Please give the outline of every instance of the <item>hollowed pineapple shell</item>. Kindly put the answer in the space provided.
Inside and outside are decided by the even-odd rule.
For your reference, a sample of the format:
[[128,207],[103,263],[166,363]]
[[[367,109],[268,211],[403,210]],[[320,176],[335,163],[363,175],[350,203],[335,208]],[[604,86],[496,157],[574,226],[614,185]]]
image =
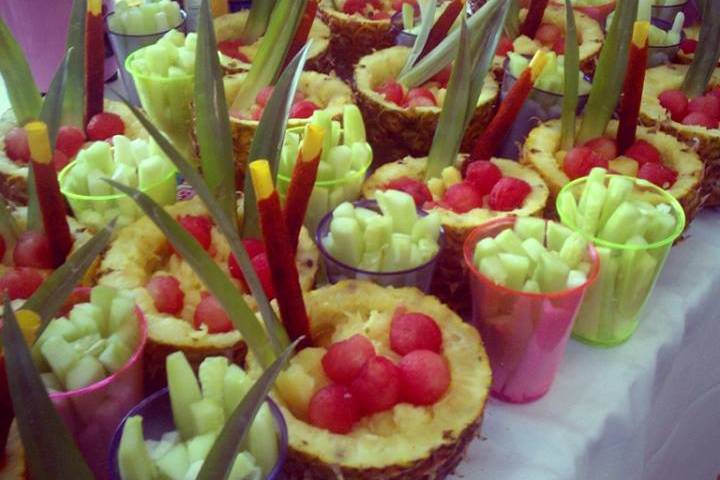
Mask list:
[[[139,306],[146,315],[148,326],[148,340],[145,352],[145,378],[148,383],[155,386],[163,384],[165,377],[165,357],[174,351],[180,350],[184,352],[191,364],[196,368],[206,356],[222,355],[237,363],[242,363],[247,352],[247,347],[236,330],[226,333],[211,334],[194,329],[191,323],[194,310],[200,299],[201,290],[206,290],[197,276],[185,262],[175,262],[174,267],[169,265],[170,245],[165,235],[145,216],[119,231],[102,261],[98,275],[100,284],[132,292]],[[185,294],[185,306],[179,317],[158,312],[145,286],[155,272],[167,269],[174,268],[173,273],[181,283]],[[302,290],[306,291],[312,288],[317,270],[319,253],[307,232],[302,229],[296,259]],[[206,215],[207,211],[198,197],[191,200],[177,203],[165,209],[175,217],[182,215]],[[213,244],[219,266],[228,274],[227,263],[229,248],[224,237],[213,232]],[[250,295],[244,295],[251,307],[255,309],[255,303]]]
[[[336,77],[315,72],[302,72],[297,91],[303,93],[307,99],[324,109],[335,119],[340,119],[345,105],[353,103],[352,90],[343,82]],[[258,120],[240,119],[230,116],[230,123],[233,142],[233,151],[236,170],[236,182],[238,189],[242,189],[248,154],[255,132],[259,124]],[[227,101],[230,105],[242,87],[246,72],[224,76],[224,83]],[[305,119],[289,119],[288,128],[303,126],[310,122],[310,118]]]
[[[640,119],[643,124],[657,127],[691,146],[698,154],[700,158],[705,164],[705,174],[701,189],[701,201],[703,206],[713,206],[720,205],[720,129],[708,129],[704,127],[687,125],[673,121],[667,111],[660,104],[658,97],[661,93],[667,90],[680,88],[689,67],[685,65],[666,65],[652,68],[647,70],[641,105]],[[709,83],[710,88],[720,86],[720,69],[715,69]]]
[[[7,133],[18,125],[11,108],[0,116],[0,194],[6,199],[22,205],[27,204],[28,198],[27,183],[28,169],[27,165],[19,165],[8,158],[5,152],[5,144],[4,140]],[[104,111],[117,114],[121,117],[125,125],[125,136],[132,138],[147,138],[147,133],[132,113],[123,103],[105,99],[104,104]]]
[[392,410],[365,417],[348,435],[341,435],[317,428],[296,417],[288,408],[281,394],[274,393],[288,425],[289,435],[289,453],[284,470],[286,479],[387,479],[442,479],[451,473],[462,459],[469,443],[478,435],[491,380],[491,374],[488,359],[477,331],[434,297],[426,295],[414,288],[384,288],[370,282],[349,280],[313,291],[304,296],[311,323],[311,332],[315,346],[326,347],[333,342],[360,332],[370,337],[380,353],[396,360],[400,359],[389,347],[390,322],[395,309],[403,306],[415,312],[425,313],[435,319],[443,334],[443,353],[449,364],[452,380],[448,391],[436,404],[426,407],[415,407],[406,403],[397,404]]
[[9,431],[5,452],[0,452],[0,480],[19,480],[29,478],[25,460],[25,452],[21,440],[18,428],[16,422],[13,422]]
[[[329,50],[330,38],[330,29],[321,19],[316,17],[313,22],[308,36],[312,41],[308,55],[305,69],[329,74],[333,67]],[[243,10],[214,18],[214,28],[217,42],[240,38],[248,18],[249,10]],[[226,74],[248,71],[252,65],[230,57],[221,56],[221,66]],[[251,62],[259,44],[257,42],[251,46],[248,46],[249,56]]]
[[[531,185],[532,189],[521,208],[507,212],[495,211],[488,208],[479,208],[460,214],[438,206],[431,210],[440,215],[445,235],[445,242],[439,254],[432,282],[431,291],[461,315],[468,313],[471,305],[469,288],[463,256],[463,243],[472,230],[476,227],[493,218],[506,215],[529,216],[542,216],[548,197],[548,189],[543,180],[535,171],[512,160],[493,158],[492,162],[497,165],[504,175],[519,178]],[[427,158],[407,157],[401,160],[381,166],[368,178],[363,186],[363,197],[374,198],[375,191],[384,189],[384,185],[394,179],[406,177],[423,180],[427,166]],[[458,156],[458,166],[463,160],[465,156]]]
[[[410,52],[409,47],[397,46],[375,52],[362,58],[355,69],[355,82],[357,103],[362,112],[365,122],[368,141],[372,145],[376,164],[383,164],[409,156],[419,157],[426,156],[430,150],[442,107],[442,98],[438,99],[438,106],[426,107],[404,108],[386,100],[383,95],[373,90],[383,83],[396,78],[402,69]],[[471,150],[474,141],[489,123],[493,116],[499,93],[498,83],[489,75],[485,82],[473,117],[463,139],[461,150],[467,152]]]

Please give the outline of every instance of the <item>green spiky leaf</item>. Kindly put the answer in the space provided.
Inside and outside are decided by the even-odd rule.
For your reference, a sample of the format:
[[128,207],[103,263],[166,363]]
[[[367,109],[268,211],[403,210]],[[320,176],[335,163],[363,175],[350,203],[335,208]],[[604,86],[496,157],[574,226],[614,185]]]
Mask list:
[[276,0],[252,1],[247,20],[240,38],[244,45],[248,45],[252,44],[265,33],[271,14],[276,3]]
[[18,123],[22,126],[29,121],[37,118],[41,108],[41,97],[22,49],[1,17],[0,19],[0,72],[4,80],[9,100]]
[[579,62],[579,47],[577,41],[577,33],[573,9],[571,0],[565,0],[566,16],[565,48],[564,61],[564,83],[563,98],[561,120],[561,149],[568,151],[573,147],[576,127],[576,116],[578,101],[578,95],[579,81],[577,73],[580,71]]
[[509,39],[514,39],[519,36],[520,24],[519,18],[520,10],[519,0],[509,0],[510,4],[507,17],[504,26],[504,31]]
[[437,4],[435,0],[426,0],[420,2],[421,16],[422,19],[420,29],[416,36],[415,42],[404,66],[399,75],[401,75],[408,71],[416,62],[423,51],[428,37],[433,25],[435,18],[435,13]]
[[42,107],[38,118],[43,121],[47,126],[51,146],[55,145],[57,134],[61,125],[62,113],[68,70],[71,60],[71,58],[74,54],[74,49],[70,48],[66,53],[60,66],[54,75],[47,93],[43,101]]
[[63,105],[62,124],[75,126],[84,130],[85,99],[85,69],[86,57],[85,53],[86,47],[85,37],[87,8],[87,0],[73,0],[66,45],[66,50],[73,49],[73,54],[68,66],[66,89]]
[[704,94],[711,77],[720,57],[720,1],[708,1],[701,5],[702,21],[698,43],[698,47],[695,53],[692,64],[689,68],[682,85],[682,90],[690,97],[695,97]]

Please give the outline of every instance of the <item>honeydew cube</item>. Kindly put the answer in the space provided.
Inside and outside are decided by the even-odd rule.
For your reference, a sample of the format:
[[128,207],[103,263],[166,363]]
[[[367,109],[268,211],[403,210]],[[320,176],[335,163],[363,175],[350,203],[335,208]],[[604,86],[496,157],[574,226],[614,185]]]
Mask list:
[[357,267],[363,270],[373,272],[377,272],[381,271],[382,264],[383,260],[383,250],[375,250],[373,251],[365,251],[359,266]]
[[127,11],[125,18],[124,16],[125,30],[128,35],[141,35],[145,34],[145,28],[144,19],[142,13],[138,10],[140,9],[132,8]]
[[416,242],[423,238],[424,238],[433,242],[437,242],[440,233],[441,223],[440,217],[436,212],[432,212],[427,215],[418,219],[413,226],[411,236],[412,240]]
[[607,196],[602,209],[600,224],[604,226],[622,203],[623,204],[628,199],[634,187],[634,183],[632,179],[619,176],[612,176],[608,183]]
[[355,208],[351,203],[347,202],[343,202],[336,207],[333,211],[333,218],[339,218],[343,217],[348,218],[355,218]]
[[187,443],[188,458],[191,464],[198,461],[204,461],[212,448],[217,438],[217,434],[214,431],[203,435],[199,435],[192,438]]
[[629,201],[625,201],[619,205],[609,218],[602,230],[598,233],[598,237],[604,240],[615,243],[624,243],[632,234],[634,229],[633,224],[643,216],[633,202]]
[[394,271],[405,270],[411,267],[410,260],[412,242],[409,235],[400,233],[392,233],[389,249],[384,254],[382,267],[383,271]]
[[71,342],[71,344],[78,354],[83,355],[87,353],[102,339],[99,333],[96,333],[84,336],[76,340]]
[[197,34],[194,32],[192,32],[187,34],[185,38],[185,46],[195,50],[197,42]]
[[564,243],[559,253],[560,258],[571,268],[575,268],[585,256],[588,243],[579,233],[575,232]]
[[406,193],[396,190],[376,191],[376,199],[383,215],[391,218],[393,222],[393,228],[394,232],[406,234],[411,234],[414,225],[417,219],[417,212],[413,197]]
[[[579,227],[588,235],[595,235],[600,227],[600,218],[605,201],[606,195],[606,187],[601,183],[592,182],[594,183],[588,183],[583,193],[579,207],[580,218],[579,219]],[[594,172],[599,169],[593,169]]]
[[65,378],[65,384],[66,390],[70,391],[80,389],[98,382],[104,379],[106,374],[102,364],[93,355],[85,355],[78,360],[68,371]]
[[170,66],[168,69],[168,75],[166,75],[170,78],[178,78],[187,76],[187,75],[186,71],[179,67],[174,66]]
[[63,389],[61,384],[58,378],[52,373],[47,372],[45,373],[41,373],[40,377],[46,389],[50,391],[62,391]]
[[531,261],[531,269],[534,269],[535,265],[539,262],[542,255],[546,250],[542,243],[535,238],[530,237],[522,242],[523,249],[526,251],[528,256]]
[[[92,170],[87,177],[87,186],[89,195],[100,197],[110,195],[113,193],[113,187],[104,180],[110,176],[108,174],[99,170]],[[92,205],[98,212],[103,211],[108,204],[104,202],[95,202]]]
[[76,325],[64,317],[60,317],[51,321],[48,325],[38,341],[38,343],[41,343],[53,336],[59,336],[69,342],[76,340],[82,336],[82,334]]
[[259,480],[263,478],[263,473],[260,468],[256,463],[254,457],[248,452],[240,452],[235,459],[235,461],[228,477],[228,480]]
[[366,134],[365,127],[361,111],[356,105],[352,104],[344,105],[343,112],[343,124],[345,129],[344,131],[343,140],[345,145],[351,145],[355,143],[366,143]]
[[62,185],[63,189],[80,195],[87,195],[87,175],[91,169],[86,163],[76,163],[63,179]]
[[135,303],[133,299],[126,295],[121,294],[115,297],[110,306],[108,321],[108,331],[112,332],[116,332],[126,325],[130,325],[137,329],[137,323],[135,315]]
[[186,473],[184,480],[196,480],[202,468],[205,461],[201,460],[197,461],[191,463]]
[[434,242],[427,239],[420,239],[417,244],[418,250],[422,259],[420,263],[426,263],[436,255],[439,249],[438,244]]
[[594,167],[590,172],[588,176],[587,183],[590,184],[594,183],[604,185],[607,172],[604,168],[598,167]]
[[84,336],[100,332],[107,327],[106,326],[107,317],[99,306],[94,305],[90,303],[81,303],[74,306],[70,312],[69,316],[69,320],[77,326],[81,336]]
[[202,399],[200,388],[191,366],[182,352],[175,352],[166,357],[166,364],[168,385],[172,411],[175,424],[183,439],[187,440],[200,433],[195,428],[194,420],[191,406]]
[[138,178],[139,180],[138,185],[140,189],[145,189],[159,182],[164,176],[166,169],[165,160],[161,157],[157,155],[153,155],[140,161],[138,165]]
[[368,227],[366,226],[371,223],[382,216],[377,212],[366,208],[359,207],[354,209],[354,215],[363,230]]
[[211,399],[202,399],[191,404],[190,407],[191,418],[193,423],[193,429],[196,434],[203,434],[211,432],[216,432],[222,429],[225,419],[223,407],[215,401]]
[[357,265],[361,260],[364,248],[363,241],[363,233],[360,228],[359,224],[355,218],[339,217],[332,220],[330,227],[330,232],[333,238],[334,248],[330,253],[343,263],[353,266]]
[[478,265],[481,259],[488,256],[495,255],[501,252],[502,250],[495,240],[495,238],[487,237],[482,239],[476,244],[473,258],[476,265]]
[[522,245],[522,241],[512,229],[505,229],[495,237],[495,242],[503,252],[524,256],[528,256]]
[[515,222],[514,229],[516,234],[523,240],[531,238],[536,239],[540,244],[544,243],[545,239],[546,222],[544,219],[532,217],[518,217]]
[[329,205],[334,206],[338,205],[344,201],[348,200],[348,196],[346,192],[344,187],[341,185],[330,190],[329,195]]
[[530,268],[530,261],[527,256],[516,255],[507,253],[500,253],[498,257],[507,273],[506,285],[510,288],[515,289],[521,289],[525,282]]
[[676,221],[675,216],[671,213],[670,208],[667,204],[660,204],[656,207],[656,211],[651,216],[649,220],[645,234],[645,237],[648,243],[654,243],[665,239],[670,236],[676,227]]
[[478,266],[479,271],[496,283],[500,285],[507,285],[508,277],[508,273],[498,257],[493,255],[482,258]]
[[570,289],[578,287],[582,285],[587,281],[587,277],[585,273],[581,271],[577,270],[571,270],[568,275],[567,281],[566,288]]
[[202,362],[199,368],[198,375],[201,385],[203,398],[213,400],[220,405],[224,405],[224,401],[223,396],[225,375],[228,368],[228,363],[227,358],[219,356],[217,357],[208,357]]
[[178,49],[178,66],[186,72],[192,72],[194,67],[195,61],[195,51],[191,50],[186,47]]
[[352,149],[345,145],[337,145],[332,147],[329,153],[328,158],[329,164],[333,166],[334,172],[334,178],[340,179],[345,177],[351,169],[352,163]]
[[278,445],[275,422],[271,412],[267,404],[263,404],[255,418],[248,434],[248,451],[253,457],[263,472],[263,474],[267,476],[274,466],[278,457]]
[[110,372],[113,374],[125,366],[132,356],[133,350],[129,347],[117,337],[112,337],[106,344],[105,348],[98,357],[99,362]]
[[227,369],[224,376],[224,384],[223,388],[224,396],[223,398],[225,415],[228,417],[232,414],[252,386],[252,382],[244,371],[236,365],[232,364]]
[[88,210],[84,210],[78,213],[78,219],[81,224],[91,226],[99,226],[103,225],[103,217],[101,213],[96,211]]
[[114,162],[117,164],[122,164],[131,167],[136,167],[136,161],[133,150],[131,140],[127,137],[123,135],[115,135],[113,138],[113,152]]
[[523,292],[536,293],[540,293],[541,291],[540,287],[536,280],[532,279],[527,279],[524,284],[522,288]]
[[164,433],[159,441],[153,440],[146,440],[146,444],[151,458],[156,461],[170,451],[175,445],[179,443],[179,434],[175,431],[173,431]]
[[[117,290],[111,287],[99,285],[92,288],[90,292],[90,303],[96,305],[102,311],[103,315],[108,316],[112,302],[118,294]],[[108,332],[101,332],[106,336]]]
[[43,356],[53,372],[63,384],[68,372],[77,361],[79,356],[73,347],[61,337],[51,337],[46,340],[40,348]]
[[112,172],[114,165],[112,159],[112,154],[110,144],[103,141],[97,141],[92,143],[78,155],[81,156],[81,160],[89,166],[91,171],[94,170],[98,170],[108,174]]
[[[181,14],[179,4],[173,1],[163,3],[163,10],[167,17],[169,26],[174,27],[178,26],[181,21]],[[176,30],[174,29],[163,35],[170,40],[178,47],[184,46],[184,35]]]
[[354,171],[359,172],[366,168],[372,162],[373,156],[372,148],[368,142],[356,142],[351,145],[352,153],[352,167]]
[[161,477],[170,480],[184,480],[187,471],[190,465],[188,458],[187,446],[183,443],[180,443],[176,445],[162,457],[157,460],[156,464]]
[[124,425],[121,439],[118,451],[118,461],[121,477],[125,480],[152,480],[157,478],[157,468],[151,458],[146,446],[144,439],[142,425],[143,420],[141,416],[136,415],[127,419]]
[[559,252],[566,241],[573,233],[570,229],[559,223],[550,221],[552,222],[548,222],[547,231],[547,248],[553,251]]
[[145,158],[149,157],[149,147],[148,142],[142,139],[135,139],[131,141],[131,146],[136,163]]
[[[634,252],[631,259],[623,255],[618,276],[620,280],[617,288],[618,304],[618,311],[626,320],[630,320],[636,316],[642,307],[654,283],[656,270],[658,266],[658,260],[652,255],[646,251],[639,250]],[[622,253],[627,255],[628,251]]]
[[153,44],[146,47],[144,51],[146,59],[151,70],[154,75],[162,76],[162,77],[166,76],[170,65],[170,60],[168,57],[167,50],[161,45]]
[[165,30],[169,28],[169,20],[165,12],[158,12],[154,14],[156,30],[161,31]]
[[543,292],[554,292],[563,290],[567,283],[567,279],[570,269],[560,257],[554,252],[545,252],[541,257],[538,267],[538,282]]
[[565,217],[563,220],[574,225],[578,225],[581,220],[580,215],[579,208],[576,200],[573,195],[565,195],[558,198],[557,203],[557,210],[563,212]]

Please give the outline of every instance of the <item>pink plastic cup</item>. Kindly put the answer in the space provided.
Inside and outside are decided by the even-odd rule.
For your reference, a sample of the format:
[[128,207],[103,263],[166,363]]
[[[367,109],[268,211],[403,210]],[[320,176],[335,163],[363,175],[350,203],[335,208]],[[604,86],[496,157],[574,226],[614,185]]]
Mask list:
[[493,376],[491,394],[504,401],[514,403],[527,403],[538,399],[547,393],[551,386],[571,332],[573,323],[588,287],[596,278],[599,268],[598,256],[593,246],[589,244],[587,255],[591,265],[587,280],[584,284],[574,288],[550,293],[532,293],[514,290],[497,284],[478,270],[473,260],[475,245],[484,238],[494,237],[504,230],[514,226],[515,217],[502,217],[488,222],[474,229],[464,243],[464,257],[469,270],[473,305],[472,322],[479,330],[490,360]]
[[129,411],[144,398],[143,383],[143,354],[147,338],[147,325],[145,317],[141,310],[137,307],[136,312],[140,328],[139,342],[135,352],[124,367],[101,381],[78,390],[54,393],[50,397],[57,410],[72,434],[80,450],[97,479],[108,479],[107,452],[117,427]]

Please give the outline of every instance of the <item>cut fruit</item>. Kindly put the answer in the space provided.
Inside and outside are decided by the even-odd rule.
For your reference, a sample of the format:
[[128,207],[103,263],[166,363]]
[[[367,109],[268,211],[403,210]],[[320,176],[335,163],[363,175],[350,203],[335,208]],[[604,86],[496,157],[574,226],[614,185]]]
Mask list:
[[450,371],[446,359],[439,354],[426,350],[417,350],[403,357],[398,364],[402,388],[402,395],[405,400],[414,405],[431,405],[438,401],[447,391],[450,385],[451,379]]
[[121,117],[116,114],[108,112],[104,112],[95,115],[90,119],[87,125],[87,135],[89,140],[99,141],[106,140],[116,135],[123,135],[125,131],[125,125]]
[[205,216],[183,215],[177,218],[177,220],[180,225],[191,234],[206,251],[209,251],[212,241],[212,229],[213,225],[211,219]]
[[6,134],[4,139],[5,145],[5,152],[9,159],[13,161],[25,164],[30,161],[30,150],[28,142],[27,133],[24,128],[19,127],[15,127]]
[[350,432],[355,424],[360,418],[360,410],[357,402],[348,388],[341,385],[330,385],[320,390],[312,397],[309,408],[309,420],[312,425],[328,430],[334,433],[343,434]]
[[233,324],[229,316],[220,304],[215,296],[205,293],[199,304],[197,306],[193,318],[193,324],[196,329],[200,329],[201,325],[205,325],[209,333],[223,333],[232,331],[234,328]]
[[510,177],[504,177],[495,184],[490,193],[488,203],[491,209],[499,211],[511,211],[521,208],[526,199],[532,190],[532,187],[525,181],[521,179]]
[[7,292],[10,300],[23,299],[28,299],[43,282],[43,277],[37,270],[30,268],[13,268],[7,270],[0,278],[0,292]]
[[697,126],[704,127],[710,129],[718,129],[718,120],[703,112],[693,112],[685,116],[682,120],[682,124],[692,126]]
[[120,472],[122,478],[142,480],[149,480],[157,477],[157,468],[151,458],[145,443],[143,433],[143,417],[135,415],[129,418],[125,421],[118,451],[118,461]]
[[363,412],[370,414],[392,409],[401,399],[401,393],[400,374],[397,366],[387,357],[379,356],[374,356],[367,361],[356,377],[349,385],[349,389]]
[[569,151],[566,155],[563,162],[563,169],[565,173],[570,179],[574,179],[587,176],[593,168],[598,167],[608,168],[608,162],[592,149],[586,146],[576,147]]
[[18,238],[13,251],[13,262],[16,267],[28,267],[42,269],[51,269],[54,265],[53,257],[51,251],[48,238],[44,233],[33,231],[24,231]]
[[390,328],[390,345],[393,351],[400,355],[404,355],[416,350],[429,350],[440,354],[442,350],[442,333],[434,319],[422,313],[398,311],[393,317]]
[[641,165],[648,163],[655,163],[662,164],[662,158],[660,152],[650,143],[644,140],[637,140],[625,151],[624,155],[637,161]]
[[589,148],[602,158],[603,163],[608,162],[617,157],[618,150],[615,141],[606,137],[599,137],[588,141],[582,146]]
[[166,360],[167,380],[173,414],[177,428],[183,439],[189,439],[195,435],[193,419],[191,413],[191,406],[202,399],[200,387],[193,371],[184,354],[179,351],[169,355]]
[[412,179],[408,177],[399,177],[401,178],[394,179],[385,185],[385,189],[392,189],[402,191],[412,196],[414,200],[416,207],[421,208],[424,204],[424,203],[432,200],[432,195],[426,184],[419,180]]
[[640,168],[638,172],[638,178],[645,179],[662,188],[667,189],[671,188],[676,181],[678,176],[678,172],[671,168],[660,163],[645,163]]
[[367,361],[375,355],[375,348],[368,338],[362,335],[356,334],[346,340],[341,341],[331,345],[321,360],[325,372],[330,379],[336,382],[343,383],[351,382],[359,373]]
[[166,275],[160,275],[152,278],[148,283],[146,287],[150,295],[153,299],[156,308],[158,312],[170,314],[177,314],[182,311],[184,304],[184,294],[180,286],[180,282],[174,277]]
[[478,194],[482,196],[490,193],[495,185],[500,181],[503,176],[501,171],[496,165],[489,161],[484,160],[480,160],[471,163],[468,165],[465,176],[465,181],[476,189]]
[[687,115],[689,102],[687,96],[680,90],[668,90],[661,93],[658,98],[661,106],[665,108],[670,113],[671,117],[674,121],[679,122]]
[[61,151],[69,159],[75,156],[85,142],[86,138],[85,133],[79,128],[72,126],[62,126],[58,132],[56,142],[56,149]]
[[477,192],[473,186],[465,182],[461,182],[451,186],[446,190],[440,202],[445,207],[457,213],[465,213],[477,208],[483,207],[483,197]]

